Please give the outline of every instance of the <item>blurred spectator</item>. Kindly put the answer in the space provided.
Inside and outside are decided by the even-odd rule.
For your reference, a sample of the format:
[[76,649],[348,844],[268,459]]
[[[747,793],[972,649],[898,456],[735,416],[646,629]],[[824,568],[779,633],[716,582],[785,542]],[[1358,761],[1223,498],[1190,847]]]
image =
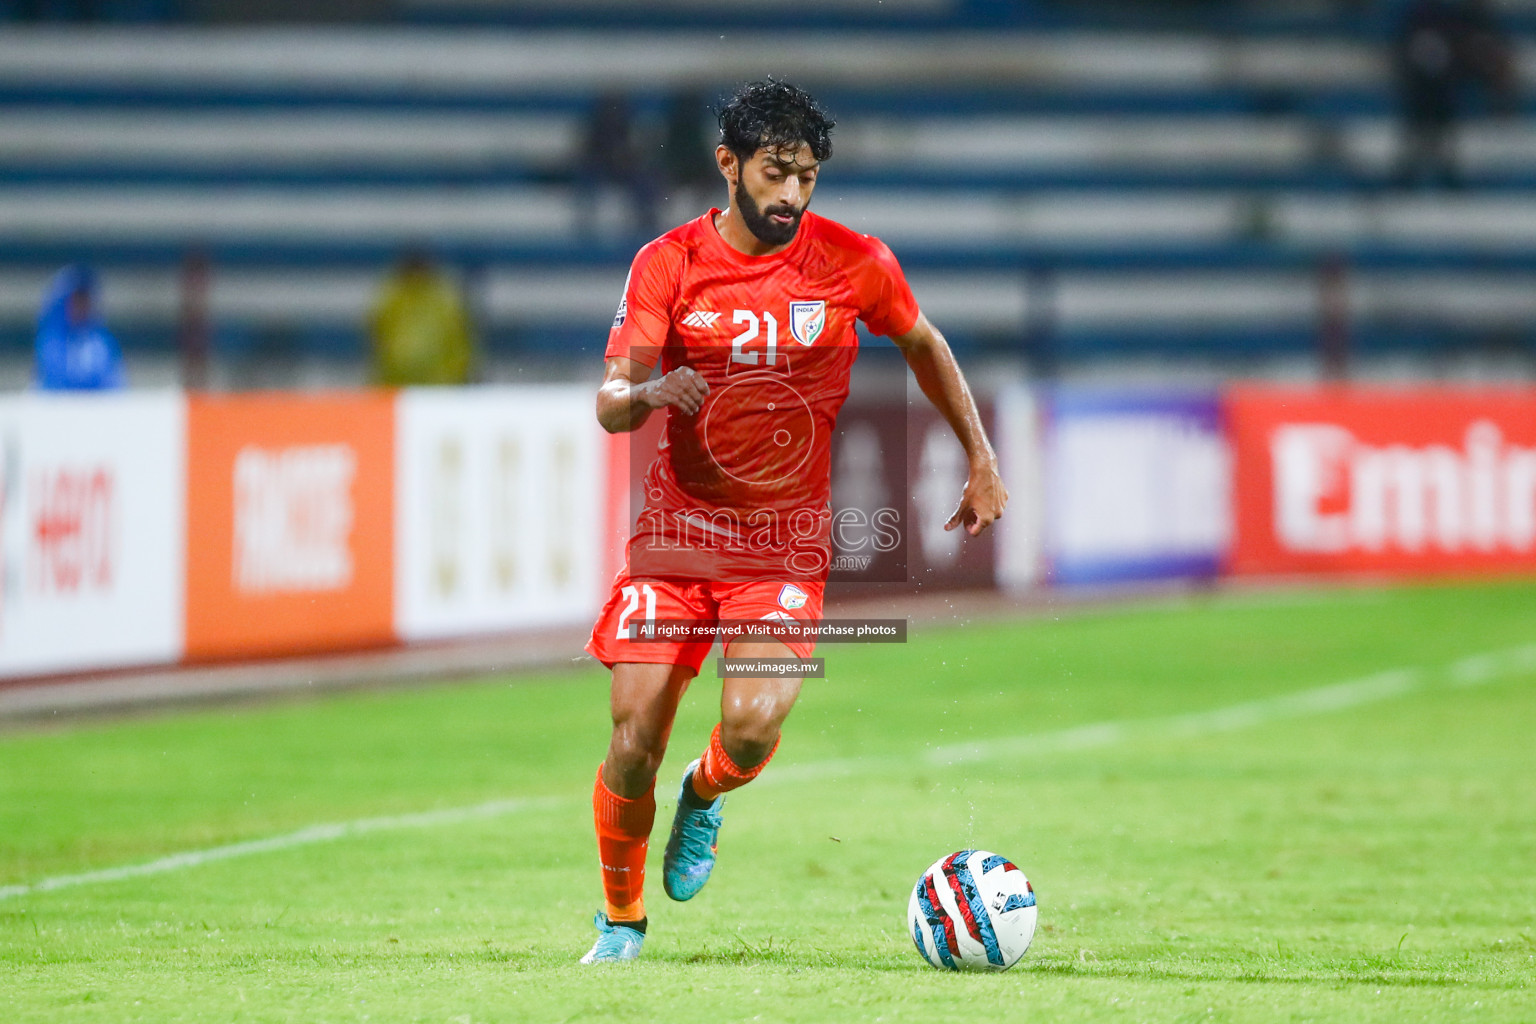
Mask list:
[[1509,116],[1519,113],[1519,85],[1516,54],[1512,38],[1498,19],[1488,0],[1465,0],[1468,23],[1465,57],[1473,71],[1476,80],[1487,93],[1488,105],[1493,112]]
[[374,381],[387,386],[462,384],[470,381],[476,360],[475,343],[464,299],[457,284],[433,263],[424,251],[408,252],[382,286],[370,318]]
[[706,119],[712,112],[708,99],[700,92],[684,90],[674,94],[668,102],[663,149],[667,182],[672,189],[689,191],[713,188],[722,182],[714,157],[714,146],[709,136]]
[[210,323],[209,304],[212,270],[211,261],[205,249],[193,247],[184,254],[179,277],[180,305],[177,329],[177,342],[180,359],[182,386],[190,391],[207,388],[209,381],[209,354],[212,332]]
[[121,353],[117,342],[103,325],[97,305],[98,283],[94,271],[83,265],[66,266],[56,274],[48,286],[39,315],[36,342],[35,382],[37,387],[50,390],[93,389],[115,389],[123,386],[124,378]]
[[1483,0],[1415,0],[1406,9],[1394,40],[1393,62],[1403,120],[1403,143],[1397,178],[1404,187],[1423,180],[1458,188],[1461,182],[1456,152],[1456,125],[1471,86],[1484,88],[1497,107],[1512,103],[1516,91],[1509,41]]
[[651,166],[635,137],[633,112],[628,98],[618,93],[607,93],[596,100],[587,123],[576,174],[579,230],[588,237],[595,235],[599,205],[606,190],[617,189],[628,197],[634,230],[648,237],[657,233],[657,187]]

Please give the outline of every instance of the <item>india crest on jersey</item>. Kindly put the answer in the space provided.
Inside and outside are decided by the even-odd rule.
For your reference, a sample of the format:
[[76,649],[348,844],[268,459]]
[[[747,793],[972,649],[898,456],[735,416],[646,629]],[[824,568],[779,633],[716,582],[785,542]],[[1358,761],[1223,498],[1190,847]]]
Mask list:
[[790,331],[795,340],[803,346],[811,346],[824,329],[826,316],[825,301],[791,301],[790,306]]
[[781,589],[778,596],[780,606],[788,610],[797,610],[805,606],[809,597],[804,590],[793,584],[785,584]]

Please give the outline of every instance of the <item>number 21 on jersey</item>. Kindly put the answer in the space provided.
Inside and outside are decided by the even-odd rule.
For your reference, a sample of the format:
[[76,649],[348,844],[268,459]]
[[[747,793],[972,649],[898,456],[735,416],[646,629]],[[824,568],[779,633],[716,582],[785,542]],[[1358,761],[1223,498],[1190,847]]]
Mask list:
[[[733,314],[732,320],[734,324],[746,324],[745,328],[733,339],[731,359],[732,363],[773,366],[777,364],[778,350],[778,322],[772,313],[765,311],[760,314],[744,309],[736,309]],[[748,346],[757,341],[760,333],[765,334],[765,347],[762,352],[755,348],[749,350]]]

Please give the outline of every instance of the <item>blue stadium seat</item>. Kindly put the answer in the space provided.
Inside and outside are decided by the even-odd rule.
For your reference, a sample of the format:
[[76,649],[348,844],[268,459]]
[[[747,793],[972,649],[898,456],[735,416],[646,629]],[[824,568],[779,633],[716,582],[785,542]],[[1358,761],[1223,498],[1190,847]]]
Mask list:
[[[935,315],[959,345],[1064,360],[1153,355],[1245,358],[1308,350],[1316,338],[1319,266],[1341,259],[1358,297],[1354,333],[1360,351],[1434,351],[1489,344],[1529,348],[1533,311],[1522,300],[1536,274],[1536,130],[1523,123],[1468,124],[1462,138],[1467,188],[1451,197],[1391,189],[1396,134],[1377,24],[1255,14],[1224,15],[1223,32],[1102,34],[1073,4],[908,0],[902,19],[939,31],[871,30],[850,5],[820,4],[820,19],[778,43],[843,122],[817,209],[891,241]],[[0,214],[8,240],[0,255],[0,348],[25,348],[37,289],[58,263],[86,258],[103,268],[109,313],[130,350],[166,350],[174,338],[177,266],[190,246],[208,252],[217,273],[212,306],[220,350],[232,356],[259,349],[263,337],[320,356],[357,356],[372,283],[403,246],[424,242],[466,275],[493,348],[554,356],[595,352],[637,240],[621,211],[584,232],[572,172],[589,104],[613,80],[628,82],[640,126],[655,126],[678,88],[726,88],[751,38],[714,45],[684,0],[642,34],[623,32],[622,4],[604,7],[605,34],[577,35],[568,5],[419,2],[407,6],[434,30],[345,29],[137,30],[131,36],[50,25],[0,34]],[[457,30],[443,25],[468,18],[553,28]],[[684,196],[666,213],[678,220],[723,195]],[[1433,271],[1438,316],[1414,315]],[[166,12],[149,2],[136,8],[146,19]]]

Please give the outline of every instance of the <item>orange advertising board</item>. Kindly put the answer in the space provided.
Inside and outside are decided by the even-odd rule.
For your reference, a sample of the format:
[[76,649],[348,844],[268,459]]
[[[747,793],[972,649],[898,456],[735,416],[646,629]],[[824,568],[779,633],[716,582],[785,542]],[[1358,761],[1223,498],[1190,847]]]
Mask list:
[[188,408],[186,654],[189,660],[269,655],[384,644],[393,642],[394,474],[394,394],[381,392],[309,395],[192,396]]
[[1235,462],[1234,484],[1236,539],[1230,568],[1237,573],[1378,572],[1409,574],[1536,571],[1536,390],[1419,388],[1408,389],[1238,387],[1228,392],[1226,412]]

